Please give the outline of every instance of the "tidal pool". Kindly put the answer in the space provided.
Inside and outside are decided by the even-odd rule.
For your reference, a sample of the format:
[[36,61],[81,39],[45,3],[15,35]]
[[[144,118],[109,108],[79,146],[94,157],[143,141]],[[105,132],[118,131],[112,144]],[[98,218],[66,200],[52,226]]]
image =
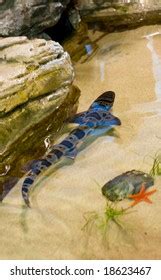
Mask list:
[[[99,32],[90,32],[90,36],[93,41],[97,39],[98,50],[89,56],[84,57],[75,65],[76,79],[75,83],[82,89],[78,111],[86,110],[97,96],[108,90],[114,91],[116,95],[112,113],[121,119],[122,125],[111,132],[98,137],[92,140],[80,152],[74,162],[64,159],[56,168],[52,168],[45,174],[41,175],[31,196],[32,209],[25,209],[20,192],[23,178],[18,183],[5,198],[0,209],[1,226],[0,231],[1,238],[0,253],[0,259],[140,259],[161,259],[161,253],[160,247],[161,241],[161,207],[160,203],[161,197],[160,185],[161,181],[159,177],[155,179],[155,187],[157,191],[151,198],[153,204],[142,202],[121,218],[121,227],[116,223],[110,222],[104,239],[100,230],[94,225],[88,230],[82,230],[85,223],[85,215],[89,213],[101,213],[106,208],[106,199],[102,196],[101,187],[112,178],[126,171],[134,169],[150,172],[156,152],[161,149],[161,74],[161,26],[155,25],[118,33],[112,33],[104,36]],[[120,209],[129,205],[129,199],[116,204]]]

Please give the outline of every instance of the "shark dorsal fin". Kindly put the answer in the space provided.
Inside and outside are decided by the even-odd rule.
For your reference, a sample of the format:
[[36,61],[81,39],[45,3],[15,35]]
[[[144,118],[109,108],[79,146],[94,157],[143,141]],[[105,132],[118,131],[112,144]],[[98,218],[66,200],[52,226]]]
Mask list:
[[112,108],[114,101],[115,97],[115,93],[112,91],[109,91],[105,92],[98,97],[92,104],[89,108],[89,110],[103,110],[101,109],[108,111]]
[[77,114],[69,121],[72,123],[76,123],[80,125],[84,124],[84,121],[86,116],[90,111],[94,111],[103,110],[107,112],[108,111],[112,108],[114,101],[115,97],[115,93],[111,91],[107,91],[100,95],[91,105],[88,110],[89,111],[84,111]]

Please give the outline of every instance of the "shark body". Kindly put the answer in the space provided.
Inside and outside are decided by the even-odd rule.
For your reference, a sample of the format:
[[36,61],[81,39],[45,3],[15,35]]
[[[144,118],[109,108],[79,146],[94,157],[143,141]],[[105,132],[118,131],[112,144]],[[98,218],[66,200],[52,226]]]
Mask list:
[[120,120],[109,112],[113,105],[115,97],[115,93],[111,91],[107,91],[98,97],[92,104],[87,111],[80,113],[76,114],[72,121],[74,123],[80,124],[77,128],[73,129],[65,139],[58,144],[52,146],[52,147],[48,154],[41,159],[37,161],[33,164],[24,181],[22,187],[22,194],[25,204],[30,207],[29,192],[37,177],[40,173],[48,168],[53,164],[59,161],[63,156],[72,158],[73,160],[77,154],[77,148],[78,144],[84,140],[87,136],[91,134],[98,128],[105,128],[106,131],[112,128],[113,126],[121,124]]

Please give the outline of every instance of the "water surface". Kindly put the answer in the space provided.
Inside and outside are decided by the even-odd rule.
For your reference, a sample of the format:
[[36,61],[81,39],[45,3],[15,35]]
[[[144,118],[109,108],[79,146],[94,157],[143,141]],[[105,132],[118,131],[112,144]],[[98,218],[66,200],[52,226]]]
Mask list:
[[[75,83],[80,87],[82,94],[80,100],[79,111],[86,110],[94,99],[103,92],[107,90],[112,90],[117,94],[112,112],[122,120],[122,125],[109,134],[99,137],[79,153],[74,163],[68,161],[64,164],[60,164],[57,170],[53,168],[46,175],[42,175],[31,197],[32,209],[24,210],[20,191],[22,179],[8,195],[1,206],[0,216],[1,220],[1,243],[0,254],[1,258],[78,259],[160,259],[161,255],[160,247],[161,241],[161,208],[160,204],[161,194],[160,188],[161,180],[157,179],[155,185],[157,192],[152,198],[153,204],[141,203],[130,214],[125,216],[123,222],[123,228],[119,228],[116,224],[111,223],[106,240],[102,240],[101,233],[94,227],[91,232],[85,232],[81,230],[85,222],[84,215],[89,211],[104,211],[106,200],[101,193],[101,187],[109,180],[123,172],[133,169],[141,170],[146,172],[150,171],[155,153],[161,148],[161,123],[160,119],[161,103],[160,86],[161,26],[150,26],[119,33],[112,33],[101,38],[101,32],[90,33],[92,41],[97,39],[99,47],[97,52],[90,56],[85,57],[75,65],[76,77]],[[129,200],[118,203],[119,207],[128,207]]]

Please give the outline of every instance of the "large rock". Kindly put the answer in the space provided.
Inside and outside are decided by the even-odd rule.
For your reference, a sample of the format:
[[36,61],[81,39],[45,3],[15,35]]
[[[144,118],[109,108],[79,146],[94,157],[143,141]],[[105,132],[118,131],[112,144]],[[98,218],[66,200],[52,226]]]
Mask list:
[[0,0],[0,36],[7,36],[27,35],[34,35],[42,32],[46,28],[52,26],[56,24],[60,18],[63,11],[66,7],[70,0],[28,0],[24,1],[18,0]]
[[133,28],[144,25],[155,24],[160,23],[161,19],[161,1],[150,0],[134,1],[133,0],[129,1],[124,1],[120,0],[116,1],[114,0],[110,1],[102,0],[82,0],[80,8],[82,17],[84,21],[88,23],[89,27],[93,28],[93,27],[97,30],[99,30],[107,32],[111,32],[117,30],[121,30]]
[[28,40],[26,37],[11,37],[0,40],[0,57],[1,61],[0,68],[0,149],[0,185],[2,190],[4,185],[8,185],[8,179],[19,178],[23,173],[19,170],[27,160],[34,159],[42,155],[45,151],[45,147],[44,142],[46,138],[54,138],[53,134],[57,132],[62,126],[64,121],[76,110],[79,94],[79,90],[72,85],[74,74],[73,68],[69,56],[58,43],[41,39]]
[[0,44],[0,60],[1,58],[0,71],[1,74],[0,79],[1,86],[0,91],[0,116],[3,116],[12,110],[16,107],[36,98],[51,92],[57,89],[61,86],[69,85],[73,80],[73,70],[69,56],[58,43],[51,41],[46,41],[42,39],[29,40],[25,37],[15,37],[13,38],[9,38],[1,39]]

